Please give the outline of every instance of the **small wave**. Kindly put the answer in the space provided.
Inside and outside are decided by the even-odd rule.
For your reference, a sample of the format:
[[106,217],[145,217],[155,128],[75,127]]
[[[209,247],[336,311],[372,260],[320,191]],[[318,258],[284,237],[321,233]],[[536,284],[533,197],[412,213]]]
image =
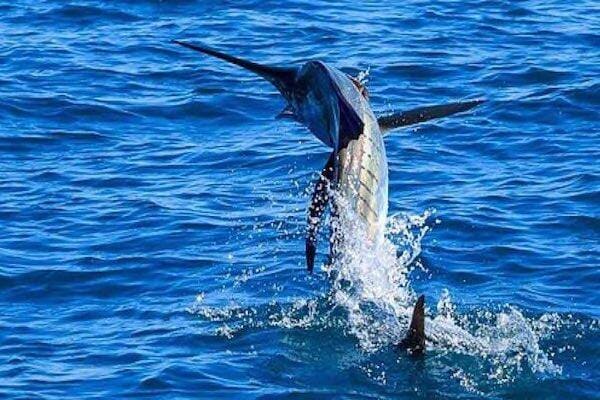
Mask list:
[[7,111],[16,114],[21,117],[42,118],[40,117],[57,119],[63,123],[76,121],[84,119],[104,120],[108,118],[115,120],[137,117],[135,113],[108,104],[95,101],[90,101],[78,100],[69,95],[63,94],[50,95],[38,94],[33,94],[29,95],[17,96],[0,102],[0,112]]
[[[81,24],[100,24],[110,20],[114,23],[125,23],[138,21],[140,17],[122,10],[113,9],[105,6],[101,7],[82,5],[69,4],[59,7],[55,7],[33,16],[34,20],[40,21],[50,21],[54,24],[59,23],[83,25]],[[26,17],[32,19],[31,14]]]
[[92,142],[106,139],[106,136],[98,132],[92,131],[76,131],[62,130],[52,131],[45,132],[16,135],[0,135],[0,149],[7,149],[18,150],[33,149],[38,146],[57,145],[67,145],[76,142]]

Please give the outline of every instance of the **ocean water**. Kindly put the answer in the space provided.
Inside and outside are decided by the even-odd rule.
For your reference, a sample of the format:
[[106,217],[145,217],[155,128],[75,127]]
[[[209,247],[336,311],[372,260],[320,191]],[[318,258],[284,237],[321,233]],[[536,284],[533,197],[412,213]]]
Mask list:
[[[0,4],[0,397],[29,399],[102,398],[228,399],[394,399],[398,398],[589,399],[600,397],[600,161],[600,9],[596,1],[287,1],[15,1]],[[186,39],[265,63],[282,64],[321,59],[353,75],[367,72],[373,109],[378,113],[470,98],[486,98],[488,102],[469,113],[396,131],[385,138],[390,166],[390,211],[387,240],[376,248],[355,242],[334,274],[325,266],[327,247],[323,236],[314,275],[307,275],[304,265],[305,212],[314,180],[328,157],[328,150],[297,123],[274,118],[285,104],[272,86],[242,70],[171,44],[171,39]],[[420,293],[426,294],[428,347],[425,358],[416,361],[393,347],[406,331],[411,305]]]

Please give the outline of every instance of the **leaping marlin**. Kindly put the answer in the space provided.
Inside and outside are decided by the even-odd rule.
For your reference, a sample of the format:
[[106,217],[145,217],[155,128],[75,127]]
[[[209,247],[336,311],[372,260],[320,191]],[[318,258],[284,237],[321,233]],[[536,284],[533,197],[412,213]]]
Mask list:
[[[306,241],[306,262],[308,271],[313,272],[319,225],[328,203],[332,202],[329,187],[333,188],[349,204],[345,204],[365,223],[367,240],[376,240],[383,237],[388,207],[388,166],[383,137],[386,131],[466,111],[482,103],[482,99],[420,108],[398,112],[377,118],[372,111],[367,90],[361,82],[336,68],[318,60],[309,61],[299,66],[285,67],[263,65],[235,57],[204,46],[174,41],[177,44],[223,60],[249,70],[269,81],[283,96],[287,104],[282,114],[293,118],[308,128],[319,140],[333,149],[315,185],[308,214],[308,225]],[[424,325],[424,297],[420,296],[415,307],[408,335],[399,345],[414,354],[422,354],[425,346]],[[330,255],[336,252],[336,241],[333,241]],[[331,210],[337,210],[337,204],[331,204]]]

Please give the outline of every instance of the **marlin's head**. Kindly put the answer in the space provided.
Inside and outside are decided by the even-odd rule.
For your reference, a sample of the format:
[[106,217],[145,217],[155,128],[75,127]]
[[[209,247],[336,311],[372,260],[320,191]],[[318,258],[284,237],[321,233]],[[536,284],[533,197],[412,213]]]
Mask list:
[[279,91],[286,101],[287,105],[281,115],[292,117],[305,126],[320,140],[328,146],[337,149],[344,145],[347,141],[361,132],[364,124],[361,118],[367,99],[366,91],[358,82],[346,74],[319,61],[309,61],[298,67],[277,67],[263,65],[228,55],[204,46],[200,46],[178,41],[173,42],[177,44],[223,60],[251,71],[267,80]]

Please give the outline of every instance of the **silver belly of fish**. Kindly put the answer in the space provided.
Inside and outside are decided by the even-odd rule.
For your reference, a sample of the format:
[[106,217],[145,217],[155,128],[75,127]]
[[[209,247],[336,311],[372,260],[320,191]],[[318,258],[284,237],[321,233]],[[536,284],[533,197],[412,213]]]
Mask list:
[[344,202],[365,224],[368,238],[374,240],[383,237],[387,217],[388,203],[388,166],[383,137],[375,121],[368,119],[363,132],[357,140],[352,140],[347,147],[340,151],[339,160],[339,180],[338,190],[344,198]]

